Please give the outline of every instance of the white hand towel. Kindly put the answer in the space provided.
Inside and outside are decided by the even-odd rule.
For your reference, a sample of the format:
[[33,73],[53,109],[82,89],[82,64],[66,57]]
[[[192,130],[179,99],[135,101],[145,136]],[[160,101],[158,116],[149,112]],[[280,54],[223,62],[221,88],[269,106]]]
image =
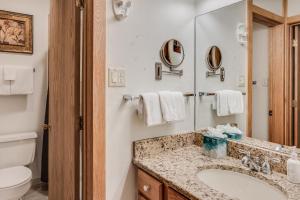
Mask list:
[[153,126],[160,125],[165,123],[162,117],[161,106],[160,107],[159,95],[156,93],[144,93],[142,94],[141,94],[138,106],[138,115],[143,119],[145,123],[148,127]]
[[227,90],[223,90],[221,91],[217,91],[216,93],[217,111],[217,115],[220,116],[226,116],[234,114],[240,114],[244,112],[244,101],[242,93],[239,91]]
[[168,122],[180,121],[184,120],[186,116],[185,109],[185,102],[183,94],[180,92],[162,91],[160,92],[159,92],[161,108],[163,117],[164,120]]
[[225,90],[221,90],[223,91],[218,91],[217,90],[216,95],[215,99],[216,97],[217,107],[216,105],[217,109],[217,116],[226,116],[230,115],[230,113],[228,103],[228,98],[229,92]]
[[227,91],[229,92],[228,101],[229,110],[231,114],[240,114],[244,112],[244,99],[242,93],[243,92],[238,91],[234,91],[230,90],[232,91]]
[[4,66],[4,80],[7,81],[15,81],[16,79],[17,68],[13,66]]
[[10,81],[5,81],[4,78],[4,67],[2,66],[0,66],[0,95],[8,95],[12,94],[10,92]]
[[33,68],[31,67],[18,67],[16,71],[16,79],[15,81],[11,81],[11,94],[14,95],[23,95],[32,94],[33,92],[34,79]]

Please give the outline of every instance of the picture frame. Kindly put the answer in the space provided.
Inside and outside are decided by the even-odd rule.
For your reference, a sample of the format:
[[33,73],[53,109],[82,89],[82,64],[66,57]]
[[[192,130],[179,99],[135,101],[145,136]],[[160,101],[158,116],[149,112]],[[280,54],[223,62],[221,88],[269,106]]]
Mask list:
[[0,52],[25,53],[23,54],[33,54],[33,15],[19,13],[8,11],[0,10]]

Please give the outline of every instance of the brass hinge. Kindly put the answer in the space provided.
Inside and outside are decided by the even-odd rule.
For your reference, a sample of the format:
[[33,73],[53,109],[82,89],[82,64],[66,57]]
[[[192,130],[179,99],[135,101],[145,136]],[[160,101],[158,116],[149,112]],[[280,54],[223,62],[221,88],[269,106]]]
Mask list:
[[298,105],[297,100],[292,100],[292,107],[295,108],[298,106],[297,103]]
[[292,42],[292,46],[295,47],[299,46],[298,45],[298,41],[294,39]]
[[51,129],[51,125],[47,124],[43,124],[40,126],[44,129],[42,130],[50,130]]
[[76,7],[81,8],[81,9],[84,8],[84,2],[85,4],[84,0],[76,0]]

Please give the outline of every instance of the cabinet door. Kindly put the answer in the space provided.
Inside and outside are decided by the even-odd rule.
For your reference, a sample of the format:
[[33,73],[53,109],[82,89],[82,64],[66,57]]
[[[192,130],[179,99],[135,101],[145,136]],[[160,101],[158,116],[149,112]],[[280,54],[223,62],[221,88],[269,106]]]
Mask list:
[[140,194],[138,194],[138,200],[148,200]]
[[147,199],[152,200],[162,200],[163,192],[163,184],[154,178],[143,171],[139,169],[138,172],[138,189],[139,193],[146,197]]
[[168,187],[166,187],[166,191],[165,189],[166,195],[165,194],[166,198],[165,200],[188,200],[188,199],[179,193],[172,189]]

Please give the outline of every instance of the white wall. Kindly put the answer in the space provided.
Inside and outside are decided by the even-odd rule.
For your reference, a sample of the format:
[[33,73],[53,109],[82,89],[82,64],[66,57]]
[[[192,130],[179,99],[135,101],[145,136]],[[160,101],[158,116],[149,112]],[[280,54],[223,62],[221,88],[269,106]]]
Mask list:
[[[223,89],[229,89],[245,91],[245,87],[238,87],[238,81],[240,76],[245,77],[246,61],[246,57],[247,47],[239,44],[237,40],[236,31],[238,23],[246,23],[246,6],[245,2],[240,2],[198,17],[197,16],[196,23],[196,74],[197,78],[196,83],[196,91],[212,92]],[[196,109],[196,129],[200,129],[209,126],[214,126],[218,124],[234,123],[238,123],[239,127],[243,130],[245,129],[245,114],[229,116],[227,117],[219,117],[216,115],[216,111],[212,110],[211,106],[214,96],[206,97],[197,98]],[[220,82],[220,77],[210,77],[206,78],[206,72],[208,71],[206,61],[206,55],[209,47],[214,45],[218,46],[221,50],[222,54],[222,67],[224,67],[226,76],[224,82]]]
[[212,11],[216,9],[224,7],[240,1],[243,1],[241,0],[196,0],[196,13],[200,15],[201,14]]
[[27,96],[7,96],[9,97],[0,96],[0,133],[8,133],[30,131],[37,131],[39,135],[37,151],[35,162],[32,166],[34,179],[40,176],[41,149],[42,145],[41,140],[42,134],[41,125],[43,122],[46,102],[47,82],[47,62],[48,40],[48,26],[49,0],[16,0],[10,1],[4,0],[0,0],[1,10],[13,11],[33,15],[34,19],[33,27],[34,33],[33,32],[34,42],[34,54],[30,55],[0,52],[0,65],[16,65],[33,66],[36,70],[35,76],[34,94]]
[[282,16],[283,12],[282,4],[282,0],[253,0],[253,4],[254,4],[260,7],[270,11],[278,15]]
[[[135,187],[135,172],[131,163],[132,159],[132,142],[139,139],[148,138],[165,135],[175,134],[194,130],[194,103],[192,97],[186,106],[187,114],[187,120],[174,124],[148,128],[139,120],[136,114],[136,106],[134,103],[122,104],[122,94],[130,94],[137,95],[143,92],[166,90],[176,90],[184,92],[192,92],[194,89],[194,25],[193,21],[195,14],[195,0],[145,0],[133,1],[133,5],[128,18],[123,21],[116,21],[113,15],[111,1],[107,0],[107,22],[108,28],[107,37],[107,67],[114,68],[125,68],[127,75],[127,85],[123,88],[107,88],[106,105],[107,120],[106,153],[107,151],[106,172],[106,178],[107,200],[131,200],[135,199],[136,188]],[[173,38],[177,39],[183,44],[186,56],[181,68],[185,70],[182,78],[171,76],[163,75],[163,81],[155,81],[154,72],[155,62],[160,61],[159,52],[162,45],[165,41]]]
[[269,53],[269,47],[268,43],[269,39],[268,40],[269,34],[269,28],[265,26],[260,24],[254,23],[253,30],[253,80],[257,81],[257,85],[253,85],[253,126],[252,124],[253,130],[253,137],[264,141],[268,141],[269,137],[268,136],[268,124],[269,126],[268,118],[269,120],[268,112],[269,108],[268,87],[269,67],[269,59],[268,61]]
[[298,0],[288,0],[288,16],[291,16],[300,15],[300,1]]

